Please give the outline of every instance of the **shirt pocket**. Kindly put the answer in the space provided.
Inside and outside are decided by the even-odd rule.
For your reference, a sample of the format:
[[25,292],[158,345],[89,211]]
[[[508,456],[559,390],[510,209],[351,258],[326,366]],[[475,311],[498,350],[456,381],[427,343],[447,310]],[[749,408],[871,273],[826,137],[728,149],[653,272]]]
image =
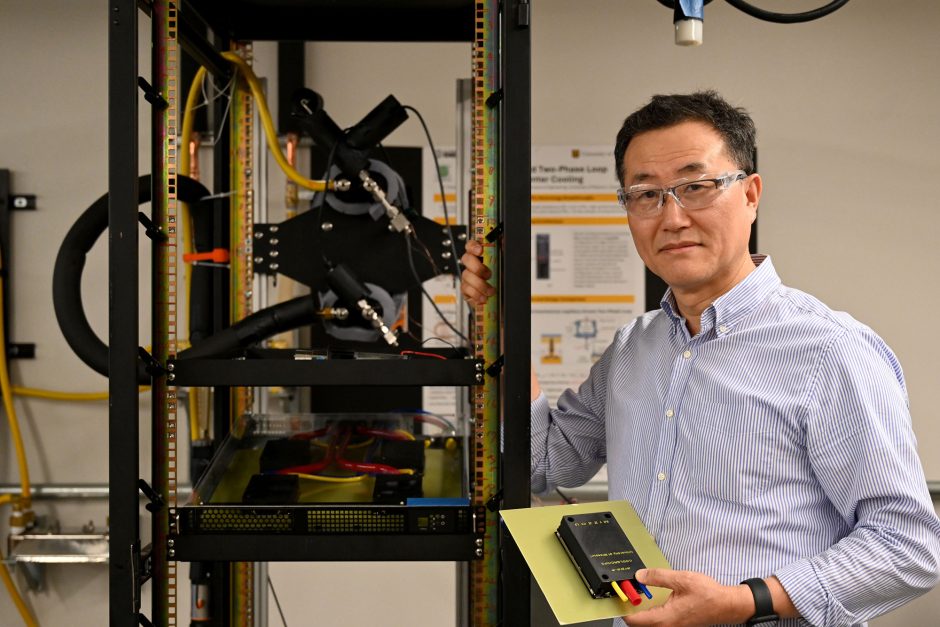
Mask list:
[[693,458],[698,482],[704,494],[723,501],[742,504],[753,500],[767,491],[774,479],[774,448],[779,435],[772,412],[757,402],[745,401],[738,403],[714,403],[709,405],[699,423],[698,443]]

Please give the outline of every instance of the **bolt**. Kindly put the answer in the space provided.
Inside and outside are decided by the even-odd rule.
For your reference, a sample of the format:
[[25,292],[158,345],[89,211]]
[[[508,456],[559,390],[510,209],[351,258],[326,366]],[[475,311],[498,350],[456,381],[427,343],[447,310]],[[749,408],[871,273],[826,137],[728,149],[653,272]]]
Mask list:
[[269,228],[269,232],[274,233],[278,232],[279,228],[277,225],[270,225]]
[[484,381],[484,377],[483,374],[477,374],[475,377],[476,382],[481,383]]
[[457,235],[457,239],[461,241],[466,241],[467,239],[467,234],[465,233],[461,233]]
[[270,264],[269,265],[269,269],[273,271],[274,271],[278,270],[279,266],[279,264],[277,263],[272,263]]
[[256,264],[260,264],[264,261],[263,257],[257,256],[259,257],[254,257],[254,261]]
[[[175,557],[175,550],[173,549],[169,549],[168,554],[169,557],[171,558]],[[482,554],[482,551],[481,552]]]
[[276,246],[279,242],[280,241],[276,238],[272,238],[270,239],[270,243],[272,246]]
[[325,232],[329,232],[333,230],[333,224],[329,222],[323,222],[321,225],[321,230]]
[[168,381],[174,381],[175,379],[175,374],[171,373],[167,376]]
[[479,362],[475,364],[475,368],[477,372],[479,372],[483,371],[484,366],[482,362]]
[[483,557],[483,549],[481,548],[479,548],[475,550],[475,555],[478,557]]
[[272,250],[270,251],[269,252],[269,256],[273,258],[276,258],[278,255],[279,257],[279,252],[276,250]]
[[449,251],[445,251],[441,253],[441,257],[444,259],[449,259],[452,257],[452,253]]
[[482,547],[483,545],[483,539],[478,538],[478,539],[475,540],[475,545],[478,547]]
[[441,242],[442,247],[443,246],[448,247],[452,245],[452,240],[450,239],[446,239]]
[[264,232],[262,231],[258,231],[254,232],[254,237],[257,239],[262,239],[264,236]]
[[167,364],[167,370],[172,372],[175,368],[175,364],[171,362]]
[[169,547],[174,547],[175,545],[175,540],[171,538],[167,540],[167,543]]

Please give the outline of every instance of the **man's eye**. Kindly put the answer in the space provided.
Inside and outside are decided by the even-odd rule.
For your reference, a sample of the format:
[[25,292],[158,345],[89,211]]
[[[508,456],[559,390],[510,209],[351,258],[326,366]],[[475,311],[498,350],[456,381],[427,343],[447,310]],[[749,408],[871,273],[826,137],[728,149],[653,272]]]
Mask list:
[[637,198],[644,200],[654,200],[658,198],[659,194],[659,190],[647,190],[645,191],[637,192]]

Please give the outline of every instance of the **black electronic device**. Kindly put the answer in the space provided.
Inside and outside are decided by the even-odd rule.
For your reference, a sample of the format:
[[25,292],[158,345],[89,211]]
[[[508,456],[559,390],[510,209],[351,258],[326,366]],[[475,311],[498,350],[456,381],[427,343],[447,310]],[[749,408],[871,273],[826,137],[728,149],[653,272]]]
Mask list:
[[395,440],[382,440],[372,460],[377,463],[400,469],[410,469],[416,472],[423,472],[425,464],[425,440],[411,440],[407,441]]
[[253,505],[264,505],[297,503],[299,498],[299,478],[294,475],[260,474],[255,474],[250,479],[248,484],[243,493],[242,503]]
[[301,439],[290,439],[284,438],[271,440],[266,442],[259,459],[259,468],[262,473],[272,472],[286,468],[312,463],[312,453],[309,440]]
[[[609,598],[615,592],[613,585],[634,580],[636,571],[646,567],[611,511],[584,514],[570,515],[563,517],[556,531],[557,536],[591,595],[595,598]],[[629,583],[630,599],[635,606],[640,601]]]
[[422,483],[423,476],[420,472],[415,474],[388,474],[375,476],[372,500],[377,504],[405,504],[408,499],[424,497]]

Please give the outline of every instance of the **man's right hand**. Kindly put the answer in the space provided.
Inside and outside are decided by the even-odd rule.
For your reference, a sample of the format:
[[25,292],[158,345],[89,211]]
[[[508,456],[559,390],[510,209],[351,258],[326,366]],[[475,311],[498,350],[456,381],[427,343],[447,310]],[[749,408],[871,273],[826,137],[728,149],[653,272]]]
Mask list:
[[489,297],[495,294],[495,288],[486,281],[492,277],[492,271],[482,261],[480,257],[483,253],[483,245],[474,240],[469,240],[465,247],[465,251],[460,260],[465,269],[461,275],[461,293],[468,302],[475,305],[485,304]]

